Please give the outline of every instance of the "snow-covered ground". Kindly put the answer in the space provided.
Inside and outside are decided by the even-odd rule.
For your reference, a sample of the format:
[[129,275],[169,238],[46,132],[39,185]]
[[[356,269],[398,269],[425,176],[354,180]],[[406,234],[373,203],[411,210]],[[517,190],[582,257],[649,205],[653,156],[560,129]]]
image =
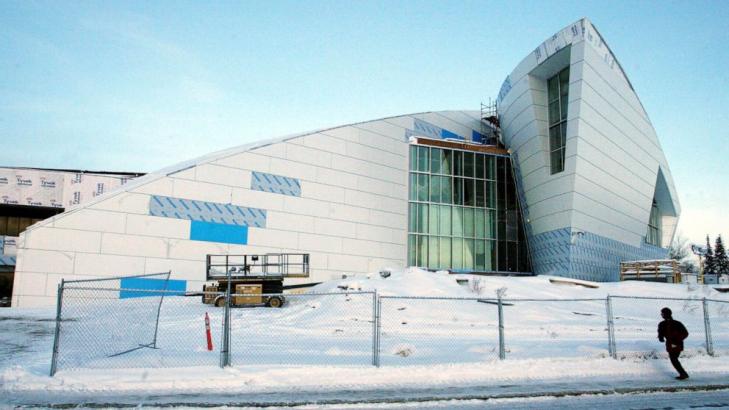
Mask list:
[[[232,368],[218,368],[221,310],[204,304],[196,297],[167,297],[162,307],[157,349],[141,349],[119,356],[109,356],[148,341],[151,329],[147,320],[152,298],[88,300],[70,297],[65,307],[71,320],[63,323],[58,374],[48,378],[53,338],[55,309],[0,309],[0,403],[150,403],[198,402],[203,403],[304,403],[310,401],[345,403],[360,397],[427,397],[440,398],[497,397],[505,395],[548,394],[560,391],[603,391],[623,387],[646,389],[729,384],[729,303],[708,303],[717,357],[706,355],[702,298],[729,301],[729,297],[708,287],[639,282],[570,284],[543,277],[516,278],[451,275],[413,269],[383,278],[375,274],[323,283],[302,296],[291,295],[283,309],[255,308],[232,310]],[[691,334],[682,361],[692,377],[688,382],[676,382],[662,346],[655,337],[662,306],[672,307],[675,318],[685,323]],[[687,301],[612,298],[618,360],[608,358],[605,297],[609,295],[691,299]],[[360,292],[377,291],[381,299],[380,368],[373,367],[374,295]],[[495,298],[499,292],[508,302],[503,307],[506,360],[498,360],[498,306],[475,299]],[[210,315],[215,349],[206,351],[203,320],[206,312]],[[597,299],[585,301],[537,301],[533,299]],[[455,279],[470,279],[462,286]],[[425,299],[401,299],[413,295]]]

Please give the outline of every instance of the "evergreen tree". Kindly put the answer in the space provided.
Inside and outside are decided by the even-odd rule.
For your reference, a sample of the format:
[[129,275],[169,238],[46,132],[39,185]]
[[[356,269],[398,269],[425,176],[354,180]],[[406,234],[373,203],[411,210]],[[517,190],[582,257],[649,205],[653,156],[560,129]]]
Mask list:
[[720,234],[715,241],[714,255],[713,256],[715,273],[720,274],[729,274],[729,257],[726,252]]
[[715,274],[715,262],[714,255],[708,234],[706,238],[707,243],[706,250],[704,265],[704,274]]

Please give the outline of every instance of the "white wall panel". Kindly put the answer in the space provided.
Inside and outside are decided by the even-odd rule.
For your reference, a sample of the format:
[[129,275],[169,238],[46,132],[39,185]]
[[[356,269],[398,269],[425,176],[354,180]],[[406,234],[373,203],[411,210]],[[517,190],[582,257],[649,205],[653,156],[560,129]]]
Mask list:
[[65,213],[59,215],[54,218],[53,226],[59,228],[68,228],[80,230],[107,232],[123,233],[125,229],[126,219],[126,213],[115,212],[96,210],[86,208],[84,209],[79,209],[73,212]]
[[206,182],[244,188],[250,188],[251,172],[247,170],[243,170],[235,168],[210,164],[204,164],[194,168],[196,169],[195,180],[202,182]]
[[151,216],[147,215],[139,215],[129,214],[127,217],[126,234],[133,235],[153,236],[157,237],[183,239],[189,238],[191,222],[189,220]]
[[139,274],[144,272],[144,258],[136,256],[125,256],[105,254],[97,254],[77,253],[75,260],[75,266],[74,273],[77,275],[93,277],[113,277]]
[[174,179],[173,197],[222,203],[231,203],[232,188],[227,186],[210,183],[177,179]]
[[94,232],[64,229],[45,227],[40,230],[34,230],[25,235],[25,247],[33,249],[98,253],[101,247],[101,232]]
[[253,170],[261,172],[270,172],[271,157],[257,154],[252,152],[245,152],[238,154],[232,155],[213,161],[213,163],[240,169]]
[[168,239],[164,238],[145,237],[145,236],[104,233],[101,240],[101,253],[120,255],[157,257],[166,257],[167,253]]
[[123,192],[112,196],[100,202],[90,205],[89,208],[92,209],[103,210],[117,212],[123,212],[129,214],[138,214],[147,215],[149,212],[149,208],[150,196],[146,194],[142,194]]

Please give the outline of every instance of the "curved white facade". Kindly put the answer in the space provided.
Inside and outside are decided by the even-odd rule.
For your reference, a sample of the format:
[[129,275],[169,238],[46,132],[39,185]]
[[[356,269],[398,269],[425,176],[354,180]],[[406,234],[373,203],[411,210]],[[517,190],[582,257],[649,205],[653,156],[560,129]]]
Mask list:
[[[473,257],[477,263],[460,267],[514,273],[529,265],[517,245],[526,237],[533,272],[601,281],[618,280],[619,261],[663,258],[674,232],[680,210],[668,165],[648,116],[617,60],[592,24],[584,18],[552,36],[524,59],[507,78],[499,94],[499,120],[505,148],[478,144],[488,141],[492,130],[477,111],[447,111],[405,115],[316,131],[224,150],[147,175],[99,197],[28,228],[19,238],[12,306],[53,305],[60,279],[77,279],[172,271],[172,278],[187,281],[187,290],[199,290],[205,279],[205,255],[279,252],[311,253],[311,282],[339,278],[344,273],[372,272],[386,266],[402,267],[414,260],[430,261],[428,249],[443,249],[418,240],[426,234],[431,244],[453,243],[453,255]],[[409,155],[420,151],[441,154],[446,150],[459,151],[477,167],[486,156],[499,157],[499,178],[442,172],[440,165],[414,169]],[[559,86],[559,126],[564,125],[564,168],[555,167],[550,125],[548,80],[568,68],[569,74]],[[464,233],[444,232],[438,223],[408,214],[417,200],[426,208],[485,215],[482,225],[451,219]],[[412,182],[433,194],[433,183],[420,184],[421,178],[462,184],[462,203],[438,191],[436,198],[414,199]],[[503,255],[519,255],[516,268],[501,269]],[[496,187],[493,197],[498,205],[488,206],[489,187]],[[420,230],[423,224],[436,227],[436,231]],[[482,249],[472,254],[464,243]]]
[[[653,259],[663,257],[674,233],[680,208],[669,168],[654,129],[630,82],[610,49],[589,20],[583,19],[560,31],[543,43],[524,59],[505,80],[499,96],[499,108],[503,137],[520,176],[517,180],[521,193],[534,270],[538,274],[554,274],[594,280],[617,280],[617,264],[622,260]],[[569,67],[569,83],[564,170],[553,174],[550,169],[550,148],[547,79]],[[654,198],[661,215],[661,238],[656,247],[646,243],[646,232]]]
[[[370,272],[387,266],[403,267],[406,262],[408,195],[408,149],[410,136],[446,131],[451,135],[470,137],[482,127],[478,111],[449,111],[400,116],[328,129],[239,147],[206,156],[144,176],[90,202],[32,226],[20,236],[12,306],[54,305],[57,285],[61,280],[171,271],[173,279],[187,280],[187,290],[200,290],[205,278],[205,254],[234,254],[280,252],[311,253],[311,282],[341,277],[342,273]],[[208,221],[229,227],[227,232],[209,230]],[[195,206],[214,208],[207,212],[198,211]]]

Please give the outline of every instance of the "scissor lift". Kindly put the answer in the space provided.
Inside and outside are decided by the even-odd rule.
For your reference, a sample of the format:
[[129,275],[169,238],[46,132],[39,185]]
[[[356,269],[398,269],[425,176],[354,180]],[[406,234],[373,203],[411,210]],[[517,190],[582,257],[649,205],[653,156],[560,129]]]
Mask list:
[[235,307],[258,306],[281,307],[286,303],[283,294],[283,282],[285,278],[309,278],[309,254],[277,253],[269,253],[257,255],[206,255],[206,280],[213,283],[203,285],[203,303],[210,304],[220,307],[225,305],[225,295],[228,291],[232,296],[230,306]]

